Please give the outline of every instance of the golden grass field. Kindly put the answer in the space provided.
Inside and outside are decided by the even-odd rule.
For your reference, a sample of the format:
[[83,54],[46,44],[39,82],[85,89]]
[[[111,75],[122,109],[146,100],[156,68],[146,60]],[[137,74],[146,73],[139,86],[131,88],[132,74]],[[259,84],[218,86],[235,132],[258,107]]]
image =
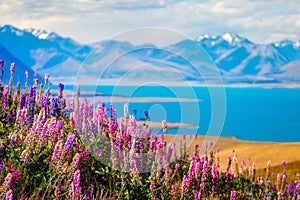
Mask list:
[[257,170],[257,175],[264,177],[264,169],[270,159],[271,163],[271,172],[273,173],[274,179],[277,175],[277,173],[281,173],[283,171],[283,167],[281,165],[283,160],[285,160],[287,164],[286,168],[288,177],[290,178],[294,178],[297,172],[300,173],[300,143],[286,143],[264,142],[257,142],[243,141],[228,137],[219,137],[197,136],[197,138],[194,136],[186,136],[186,139],[184,140],[182,136],[166,135],[165,138],[168,142],[172,141],[176,143],[177,151],[179,151],[181,142],[185,141],[187,149],[187,154],[192,156],[195,150],[195,145],[199,145],[200,148],[205,149],[205,143],[214,142],[213,150],[219,150],[219,163],[222,171],[226,170],[228,163],[228,156],[234,157],[233,156],[235,153],[238,158],[238,163],[240,164],[242,159],[245,160],[247,165],[252,165],[253,162],[255,162]]

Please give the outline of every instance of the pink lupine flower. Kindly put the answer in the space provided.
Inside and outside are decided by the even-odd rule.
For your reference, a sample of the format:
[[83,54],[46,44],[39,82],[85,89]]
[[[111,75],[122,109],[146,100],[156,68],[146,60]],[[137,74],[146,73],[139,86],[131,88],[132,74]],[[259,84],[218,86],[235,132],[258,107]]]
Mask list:
[[38,84],[38,79],[36,79],[38,78],[34,79],[34,87],[36,88]]
[[21,153],[20,157],[20,161],[24,162],[28,162],[29,157],[29,153],[27,149],[26,149]]
[[177,195],[178,185],[176,182],[175,184],[171,186],[173,200],[176,200],[177,199]]
[[87,163],[88,161],[88,156],[89,158],[88,151],[89,150],[85,150],[83,153],[83,157],[85,162]]
[[73,178],[74,188],[75,196],[79,196],[80,192],[80,171],[79,169],[75,171]]
[[79,169],[81,168],[81,163],[82,153],[76,153],[74,157],[73,158],[73,165],[74,163],[78,170]]
[[128,104],[124,104],[124,115],[125,119],[128,119],[129,114],[128,113]]
[[7,97],[9,90],[9,86],[7,85],[5,85],[3,89],[2,98],[2,109],[5,109],[6,107],[6,103]]
[[16,178],[16,182],[19,182],[20,180],[21,172],[19,168],[17,171],[16,169],[15,176]]
[[47,81],[49,78],[50,76],[47,72],[45,75],[45,80]]
[[230,200],[236,200],[236,191],[231,191],[230,198]]
[[167,124],[166,120],[163,120],[162,123],[163,132],[166,133],[167,131]]
[[201,167],[201,162],[197,162],[195,166],[195,173],[198,179],[200,177]]
[[60,187],[58,186],[56,186],[55,190],[55,194],[56,198],[58,198],[59,200],[60,196]]
[[155,140],[151,140],[150,143],[150,148],[153,150],[155,147]]
[[73,130],[75,127],[75,122],[74,113],[71,113],[70,116],[70,123]]
[[190,164],[189,171],[189,177],[192,179],[193,178],[195,174],[195,170],[196,162],[195,160],[192,160]]
[[165,135],[163,134],[161,134],[161,142],[164,143],[165,141]]
[[14,173],[12,172],[13,173],[8,173],[6,177],[4,182],[6,186],[7,184],[8,188],[12,188],[13,184]]
[[11,161],[8,165],[8,171],[11,173],[15,171],[13,167]]
[[193,191],[194,195],[194,199],[197,200],[201,200],[201,193],[197,190],[195,190]]
[[134,160],[131,160],[130,165],[130,169],[133,175],[133,177],[137,179],[139,174],[137,167],[137,165],[136,160],[132,159]]
[[164,143],[160,142],[158,142],[157,145],[157,150],[160,151],[164,148]]
[[188,191],[189,185],[190,187],[190,178],[186,175],[184,175],[182,182],[182,195],[184,196]]
[[151,181],[150,188],[152,195],[156,194],[155,193],[155,189],[156,185],[155,181]]
[[130,125],[131,125],[133,130],[135,130],[137,126],[136,120],[134,116],[131,115],[130,118]]
[[15,70],[15,63],[11,63],[10,68],[11,73],[13,73]]
[[76,146],[76,151],[77,153],[81,153],[82,152],[82,148],[80,147],[80,143],[77,143]]
[[179,171],[180,169],[180,165],[181,164],[177,163],[175,165],[175,170]]
[[208,161],[204,161],[203,166],[201,181],[200,186],[200,192],[203,193],[205,192],[206,184],[206,182],[208,174],[208,169],[209,165]]
[[13,193],[12,189],[9,189],[6,193],[6,198],[4,199],[9,200],[13,200]]

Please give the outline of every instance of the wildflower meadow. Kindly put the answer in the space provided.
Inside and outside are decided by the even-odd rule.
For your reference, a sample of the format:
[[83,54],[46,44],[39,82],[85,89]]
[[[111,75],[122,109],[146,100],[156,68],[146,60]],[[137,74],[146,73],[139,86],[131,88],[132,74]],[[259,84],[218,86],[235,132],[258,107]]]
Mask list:
[[[168,123],[163,120],[161,129],[164,134],[152,134],[147,119],[140,126],[136,120],[128,105],[124,103],[124,113],[117,113],[113,105],[103,103],[96,105],[91,104],[89,100],[81,98],[79,87],[73,98],[64,98],[64,84],[58,83],[58,92],[52,93],[49,74],[45,75],[43,80],[38,80],[35,73],[34,80],[28,80],[28,73],[24,74],[26,82],[13,85],[15,65],[11,63],[10,74],[3,74],[3,61],[0,61],[0,193],[0,199],[10,200],[15,199],[149,199],[157,200],[161,199],[231,199],[300,199],[300,174],[288,179],[285,167],[286,163],[282,162],[282,173],[278,173],[277,179],[272,182],[270,176],[272,169],[271,162],[266,163],[266,169],[263,177],[257,176],[255,162],[248,165],[244,162],[240,162],[234,154],[228,158],[228,167],[222,172],[219,163],[219,159],[216,149],[208,147],[202,156],[197,146],[193,155],[188,155],[184,146],[184,135],[180,145],[166,141],[164,137],[168,130]],[[2,81],[2,76],[10,76],[10,82],[6,86]]]

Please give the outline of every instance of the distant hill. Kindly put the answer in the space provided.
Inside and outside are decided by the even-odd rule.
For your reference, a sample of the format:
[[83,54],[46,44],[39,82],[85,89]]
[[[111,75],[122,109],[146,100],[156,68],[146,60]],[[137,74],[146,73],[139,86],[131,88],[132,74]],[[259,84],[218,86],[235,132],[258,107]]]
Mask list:
[[[296,41],[284,40],[276,43],[264,44],[257,44],[236,34],[225,33],[221,35],[215,36],[204,35],[199,37],[194,40],[179,41],[178,43],[162,48],[158,48],[152,44],[148,44],[137,46],[127,42],[116,41],[112,40],[102,41],[96,44],[81,44],[70,38],[64,38],[53,32],[48,32],[43,30],[31,29],[22,30],[9,25],[0,26],[0,49],[1,51],[0,58],[5,60],[6,65],[14,60],[21,69],[36,68],[40,74],[46,73],[50,73],[53,82],[58,81],[71,82],[78,78],[78,71],[83,81],[89,81],[98,79],[100,74],[102,79],[119,79],[125,76],[131,79],[154,80],[157,78],[168,80],[177,81],[184,80],[202,82],[210,79],[209,74],[213,73],[212,66],[203,65],[204,51],[210,56],[222,76],[224,83],[230,84],[247,83],[281,83],[285,84],[296,83],[300,83],[300,41]],[[201,66],[202,76],[196,71],[194,65]],[[179,51],[180,55],[176,55]]]
[[[30,83],[28,84],[32,85],[33,84],[32,79],[33,81],[34,72],[32,69],[27,66],[17,58],[8,51],[0,44],[0,60],[4,60],[4,64],[3,69],[4,73],[3,80],[4,84],[8,84],[9,83],[10,75],[10,67],[11,63],[15,63],[15,68],[14,79],[13,81],[15,86],[17,83],[19,79],[20,81],[20,83],[23,84],[21,87],[25,87],[25,85],[24,85],[26,81],[25,73],[26,69],[28,72]],[[38,75],[38,77],[41,81],[42,77]]]

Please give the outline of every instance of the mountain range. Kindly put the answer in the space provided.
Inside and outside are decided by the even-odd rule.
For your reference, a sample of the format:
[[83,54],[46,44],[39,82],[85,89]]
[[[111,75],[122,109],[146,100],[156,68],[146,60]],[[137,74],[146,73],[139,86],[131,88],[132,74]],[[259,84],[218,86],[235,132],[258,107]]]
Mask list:
[[[268,44],[257,44],[236,34],[226,33],[216,36],[203,35],[193,40],[183,40],[159,49],[153,44],[135,45],[127,41],[107,40],[92,44],[81,44],[70,38],[63,37],[53,32],[35,29],[26,29],[22,30],[10,25],[2,25],[0,29],[0,59],[5,60],[4,73],[9,74],[9,66],[11,62],[16,62],[16,76],[24,81],[24,73],[27,69],[31,78],[35,68],[40,75],[50,73],[52,82],[64,82],[70,85],[76,81],[87,84],[94,84],[100,80],[140,80],[144,81],[169,80],[174,82],[183,81],[194,81],[200,83],[206,82],[211,83],[219,83],[216,74],[221,74],[222,80],[225,84],[253,84],[300,84],[300,41],[285,40]],[[5,76],[4,82],[8,82],[8,78]]]

